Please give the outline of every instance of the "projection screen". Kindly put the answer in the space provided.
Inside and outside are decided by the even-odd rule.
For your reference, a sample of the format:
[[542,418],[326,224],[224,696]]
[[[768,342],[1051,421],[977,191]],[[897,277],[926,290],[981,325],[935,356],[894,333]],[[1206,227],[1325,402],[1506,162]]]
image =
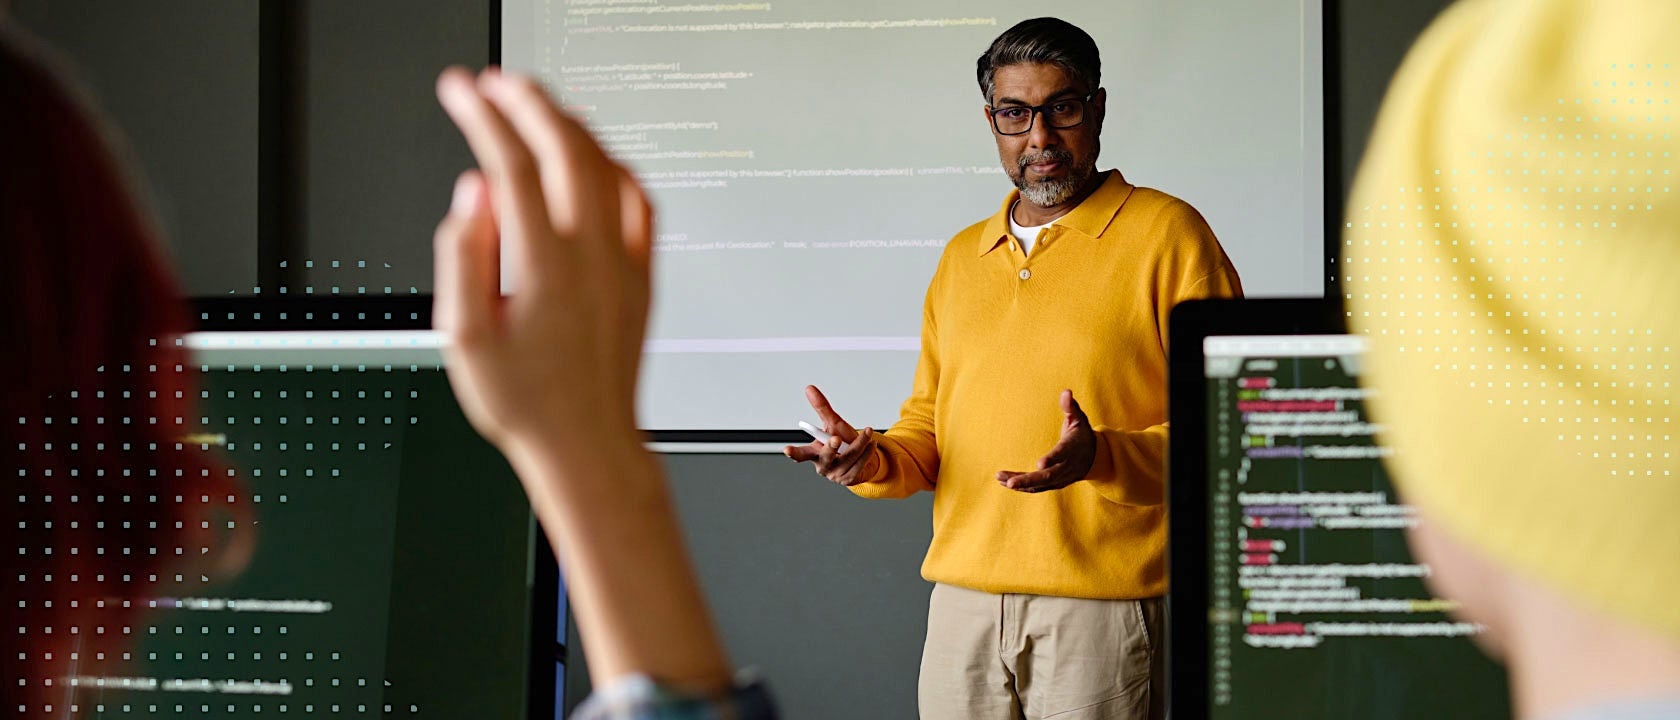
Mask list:
[[1012,186],[1001,168],[975,77],[975,59],[997,34],[1027,17],[1052,14],[1086,29],[1101,48],[1108,100],[1100,168],[1118,168],[1129,181],[1180,196],[1202,212],[1233,259],[1251,296],[1321,296],[1325,273],[1322,7],[1320,0],[1090,0],[1034,3],[964,0],[697,3],[680,0],[502,0],[499,43],[504,67],[537,75],[650,189],[659,217],[655,262],[656,297],[640,402],[642,427],[657,430],[786,430],[811,414],[801,388],[816,383],[854,424],[889,427],[911,386],[925,289],[942,248],[955,232],[995,212]]

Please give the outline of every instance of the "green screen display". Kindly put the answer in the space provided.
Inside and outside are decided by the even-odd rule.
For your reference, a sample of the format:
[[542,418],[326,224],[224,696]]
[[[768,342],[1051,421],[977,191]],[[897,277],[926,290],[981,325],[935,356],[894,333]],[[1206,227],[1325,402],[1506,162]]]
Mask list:
[[1381,465],[1388,451],[1374,443],[1376,428],[1364,412],[1369,390],[1356,382],[1363,346],[1358,338],[1342,336],[1209,338],[1205,343],[1209,431],[1209,698],[1213,718],[1510,718],[1504,672],[1475,648],[1471,639],[1481,628],[1449,616],[1450,601],[1434,597],[1423,583],[1428,569],[1413,561],[1403,531],[1414,521],[1412,510],[1398,499]]
[[200,423],[240,478],[254,520],[255,552],[235,580],[218,582],[200,576],[160,578],[157,597],[134,599],[158,605],[133,632],[133,660],[123,677],[85,678],[76,695],[82,712],[98,718],[217,717],[523,717],[529,685],[533,527],[524,494],[502,457],[472,431],[456,405],[444,375],[436,369],[349,367],[215,369],[204,375]]

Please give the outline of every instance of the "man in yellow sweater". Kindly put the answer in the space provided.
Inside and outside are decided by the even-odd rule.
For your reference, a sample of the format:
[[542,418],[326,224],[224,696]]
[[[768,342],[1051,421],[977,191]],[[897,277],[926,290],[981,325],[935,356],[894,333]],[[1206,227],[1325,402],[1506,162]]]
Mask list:
[[1061,20],[1044,18],[1022,22],[999,36],[978,60],[978,79],[1002,165],[1016,186],[995,215],[960,231],[947,245],[926,295],[920,356],[912,393],[890,431],[854,430],[813,386],[806,392],[833,439],[785,450],[864,498],[892,498],[934,492],[934,533],[922,576],[934,583],[919,684],[921,718],[977,720],[1054,717],[1064,720],[1158,717],[1161,698],[1161,597],[1165,591],[1166,512],[1163,503],[1168,315],[1175,303],[1194,298],[1240,296],[1240,279],[1204,220],[1190,205],[1164,193],[1131,185],[1116,171],[1095,170],[1105,105],[1097,46],[1085,32]]

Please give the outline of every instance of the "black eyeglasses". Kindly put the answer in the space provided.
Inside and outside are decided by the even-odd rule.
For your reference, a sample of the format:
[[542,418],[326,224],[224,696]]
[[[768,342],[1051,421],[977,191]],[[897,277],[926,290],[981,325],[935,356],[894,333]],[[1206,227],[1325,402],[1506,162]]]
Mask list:
[[1065,129],[1078,126],[1083,122],[1087,105],[1095,93],[1083,97],[1058,99],[1036,106],[1016,105],[994,108],[990,111],[993,127],[999,134],[1009,136],[1025,134],[1032,129],[1036,114],[1043,114],[1049,127],[1055,129]]

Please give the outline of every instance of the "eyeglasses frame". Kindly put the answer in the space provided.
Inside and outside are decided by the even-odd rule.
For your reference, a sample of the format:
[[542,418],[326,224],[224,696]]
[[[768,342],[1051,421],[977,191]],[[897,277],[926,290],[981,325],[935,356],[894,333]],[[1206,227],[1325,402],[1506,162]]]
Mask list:
[[[1081,105],[1081,117],[1078,122],[1065,126],[1048,125],[1049,128],[1059,130],[1074,128],[1084,124],[1087,120],[1086,113],[1092,100],[1102,91],[1099,89],[1082,97],[1053,99],[1037,106],[1015,105],[1000,107],[988,105],[988,114],[994,131],[1003,136],[1014,137],[1030,133],[1034,128],[1037,117],[1041,114],[1047,118],[1046,122],[1049,123],[1048,109],[1051,105],[1076,99]],[[997,113],[1007,109],[1026,109],[1032,111],[1026,128],[1019,132],[1012,133],[1004,132],[999,128]]]

